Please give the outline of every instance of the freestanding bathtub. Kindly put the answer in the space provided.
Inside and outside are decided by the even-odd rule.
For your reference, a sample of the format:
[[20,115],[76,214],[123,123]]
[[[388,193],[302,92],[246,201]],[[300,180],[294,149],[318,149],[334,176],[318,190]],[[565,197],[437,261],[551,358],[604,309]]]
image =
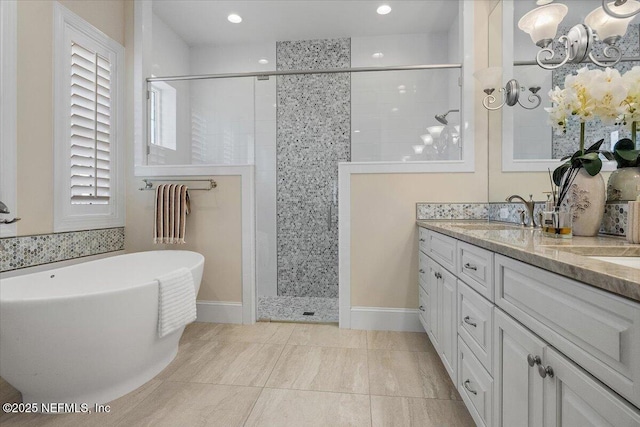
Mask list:
[[190,268],[198,294],[205,258],[197,252],[166,250],[127,254],[2,280],[0,284],[0,375],[21,392],[25,403],[73,403],[102,404],[115,399],[135,389],[151,379],[172,361],[176,354],[184,327],[162,338],[158,338],[158,282],[153,279],[181,267]]

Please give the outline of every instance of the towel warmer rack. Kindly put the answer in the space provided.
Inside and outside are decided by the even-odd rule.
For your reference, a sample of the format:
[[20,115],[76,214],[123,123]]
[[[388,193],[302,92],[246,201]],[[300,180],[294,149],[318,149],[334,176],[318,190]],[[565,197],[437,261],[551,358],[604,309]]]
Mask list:
[[170,182],[207,182],[208,186],[205,188],[189,188],[189,190],[200,190],[209,191],[217,187],[216,181],[212,179],[144,179],[142,180],[146,185],[138,190],[156,190],[153,186],[153,181]]

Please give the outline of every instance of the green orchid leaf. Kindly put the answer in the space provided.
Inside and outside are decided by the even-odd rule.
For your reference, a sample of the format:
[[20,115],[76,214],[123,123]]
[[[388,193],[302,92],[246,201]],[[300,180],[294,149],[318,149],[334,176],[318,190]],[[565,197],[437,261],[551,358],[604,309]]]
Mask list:
[[614,149],[614,157],[617,163],[617,168],[632,167],[637,167],[640,163],[640,150],[635,150],[635,146],[632,140],[628,138],[625,138],[620,140],[615,144]]
[[[602,163],[601,159],[597,155],[597,153],[590,153],[586,155],[581,159],[582,165],[587,172],[591,176],[595,176],[601,171],[602,167]],[[596,154],[595,158],[591,157],[587,158],[586,157],[592,154]]]
[[586,149],[585,153],[587,153],[594,152],[599,150],[604,141],[604,139],[602,139],[600,140],[588,148]]
[[635,148],[634,144],[632,140],[628,138],[623,138],[618,141],[614,146],[614,151],[619,151],[617,150],[625,151],[634,150]]
[[570,167],[570,164],[568,161],[555,169],[552,176],[554,184],[558,186],[560,186],[563,177]]
[[628,161],[632,162],[637,160],[639,155],[640,155],[640,150],[634,150],[624,151],[620,150],[615,152],[619,155],[618,156],[627,161]]

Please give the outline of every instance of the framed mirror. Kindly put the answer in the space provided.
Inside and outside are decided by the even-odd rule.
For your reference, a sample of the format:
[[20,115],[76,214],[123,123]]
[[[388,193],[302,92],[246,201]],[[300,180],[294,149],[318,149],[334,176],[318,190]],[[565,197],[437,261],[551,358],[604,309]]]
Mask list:
[[[500,109],[494,114],[501,114],[502,172],[528,172],[553,170],[559,163],[559,159],[578,150],[580,126],[576,120],[570,120],[565,134],[559,134],[552,129],[545,108],[552,106],[548,94],[551,89],[564,86],[566,76],[577,72],[580,68],[603,69],[589,61],[578,64],[566,64],[555,70],[547,70],[540,67],[535,60],[539,47],[534,44],[528,34],[518,28],[518,22],[522,16],[538,6],[534,0],[502,0],[495,9],[501,8],[502,26],[501,42],[502,52],[495,52],[490,59],[491,65],[501,66],[503,70],[502,84],[514,77],[525,88],[538,87],[542,102],[539,107],[529,110],[517,105]],[[616,43],[622,53],[623,59],[613,67],[622,73],[640,64],[640,17],[632,20],[624,37]],[[586,147],[604,138],[603,149],[610,150],[619,139],[631,136],[630,132],[622,126],[606,126],[597,119],[586,123],[585,142]],[[555,40],[567,33],[572,26],[583,22],[590,12],[601,5],[601,0],[555,2],[567,4],[568,12],[559,26]],[[597,40],[593,50],[596,56],[602,59],[603,42]],[[615,169],[615,162],[605,162],[603,171]],[[559,43],[554,42],[556,57],[562,59]],[[520,94],[525,97],[527,90]]]

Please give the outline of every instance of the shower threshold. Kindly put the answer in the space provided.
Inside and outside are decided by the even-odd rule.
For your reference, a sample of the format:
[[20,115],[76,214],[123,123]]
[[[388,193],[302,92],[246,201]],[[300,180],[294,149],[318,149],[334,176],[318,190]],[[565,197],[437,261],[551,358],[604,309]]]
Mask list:
[[338,323],[338,298],[310,297],[274,296],[258,296],[258,302],[257,317],[258,321],[283,321],[296,322],[319,323]]

